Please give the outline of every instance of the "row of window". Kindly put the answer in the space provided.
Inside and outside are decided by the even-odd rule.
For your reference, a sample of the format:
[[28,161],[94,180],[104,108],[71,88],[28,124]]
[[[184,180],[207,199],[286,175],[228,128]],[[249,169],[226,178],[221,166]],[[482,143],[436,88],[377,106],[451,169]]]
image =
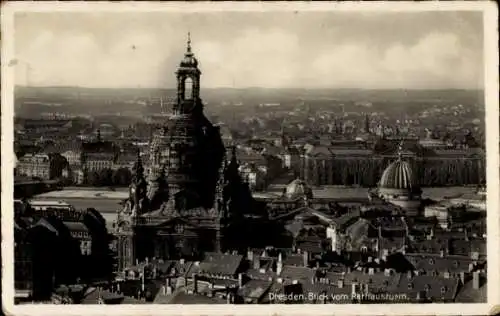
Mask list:
[[[441,286],[440,290],[443,294],[447,292],[448,289],[447,286]],[[424,289],[427,292],[431,290],[431,285],[429,284],[425,284]],[[409,284],[408,282],[408,289],[410,290],[414,289],[414,284],[410,282]]]
[[82,240],[80,243],[81,254],[84,255],[91,255],[91,250],[92,242],[88,240]]

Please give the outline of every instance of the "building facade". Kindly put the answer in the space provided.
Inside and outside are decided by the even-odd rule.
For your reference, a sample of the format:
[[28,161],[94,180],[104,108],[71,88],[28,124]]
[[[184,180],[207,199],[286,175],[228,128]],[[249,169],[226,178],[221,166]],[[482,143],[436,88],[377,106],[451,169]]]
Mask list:
[[141,157],[137,157],[133,172],[133,179],[130,189],[130,196],[123,210],[118,215],[116,227],[118,258],[118,266],[120,270],[132,265],[135,261],[153,257],[160,258],[198,257],[202,254],[211,251],[219,252],[223,247],[224,229],[229,217],[223,195],[224,184],[223,167],[225,151],[218,127],[211,124],[203,113],[203,105],[200,95],[200,80],[201,72],[198,67],[198,62],[191,50],[191,43],[188,39],[187,50],[176,72],[177,82],[177,100],[173,108],[173,112],[165,121],[151,141],[149,174],[147,180]]
[[38,177],[45,180],[49,179],[50,175],[50,157],[46,154],[28,154],[18,159],[16,171],[18,175],[30,177]]
[[[314,185],[358,185],[366,187],[375,187],[386,167],[398,157],[396,148],[397,144],[390,146],[376,146],[372,148],[340,148],[336,146],[310,146],[301,156],[299,170],[301,178]],[[405,141],[404,148],[404,157],[412,160],[415,165],[415,173],[422,186],[439,186],[481,184],[485,178],[485,155],[483,150],[476,148],[457,150],[441,150],[425,148]],[[388,143],[394,142],[381,140]]]

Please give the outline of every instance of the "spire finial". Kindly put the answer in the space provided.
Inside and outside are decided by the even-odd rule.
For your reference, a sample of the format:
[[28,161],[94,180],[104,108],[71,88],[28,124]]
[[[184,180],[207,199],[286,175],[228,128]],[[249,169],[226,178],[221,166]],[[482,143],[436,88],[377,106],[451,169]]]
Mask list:
[[191,53],[191,39],[190,32],[188,32],[187,45],[187,52],[190,53]]

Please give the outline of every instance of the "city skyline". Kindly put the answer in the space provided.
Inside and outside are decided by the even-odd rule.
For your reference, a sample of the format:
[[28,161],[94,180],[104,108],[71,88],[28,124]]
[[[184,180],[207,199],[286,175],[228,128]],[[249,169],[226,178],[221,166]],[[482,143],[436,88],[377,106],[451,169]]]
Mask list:
[[101,88],[175,88],[175,78],[173,73],[185,49],[187,33],[191,32],[194,52],[200,60],[203,88],[249,88],[254,87],[289,88],[432,89],[483,89],[483,55],[482,20],[480,12],[413,12],[383,13],[323,12],[269,12],[143,13],[24,13],[15,17],[16,85],[45,86],[73,86]]

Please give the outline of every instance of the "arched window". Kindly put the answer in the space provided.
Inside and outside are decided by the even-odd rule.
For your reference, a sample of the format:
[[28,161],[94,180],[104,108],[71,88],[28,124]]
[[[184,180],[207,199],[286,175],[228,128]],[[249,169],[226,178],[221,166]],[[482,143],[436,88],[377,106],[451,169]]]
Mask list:
[[185,92],[185,99],[188,100],[192,100],[193,98],[193,80],[189,77],[187,77],[184,82]]

